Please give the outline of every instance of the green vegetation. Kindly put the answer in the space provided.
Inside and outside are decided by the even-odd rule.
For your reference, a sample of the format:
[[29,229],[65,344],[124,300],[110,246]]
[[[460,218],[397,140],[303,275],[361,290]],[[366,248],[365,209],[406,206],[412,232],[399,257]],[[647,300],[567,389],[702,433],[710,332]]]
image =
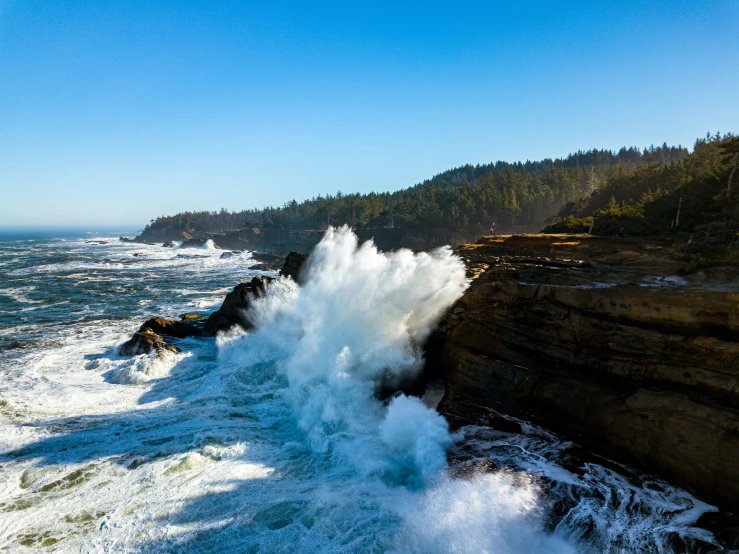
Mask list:
[[593,222],[593,217],[576,217],[569,215],[549,225],[545,228],[545,232],[550,233],[562,233],[567,234],[586,233],[590,232],[591,226]]
[[586,232],[591,225],[593,234],[606,235],[624,234],[631,236],[644,236],[687,235],[685,253],[701,251],[705,256],[714,257],[720,251],[724,253],[739,246],[739,191],[731,189],[739,162],[739,136],[716,134],[697,141],[692,152],[677,162],[659,162],[652,159],[631,169],[622,167],[590,193],[566,203],[560,210],[556,221],[550,223],[542,232]]
[[343,194],[320,196],[300,202],[293,200],[281,206],[235,212],[223,209],[219,212],[188,212],[154,219],[146,229],[151,232],[215,232],[246,227],[292,229],[319,229],[329,224],[335,225],[346,224],[356,228],[373,229],[386,227],[401,228],[460,228],[495,225],[496,231],[523,230],[535,231],[541,228],[549,217],[574,201],[579,202],[612,183],[620,183],[648,167],[672,167],[689,154],[684,147],[669,147],[665,145],[647,149],[623,148],[616,153],[606,150],[579,152],[562,159],[547,159],[537,162],[513,163],[499,162],[477,166],[468,165],[447,171],[413,187],[393,193]]

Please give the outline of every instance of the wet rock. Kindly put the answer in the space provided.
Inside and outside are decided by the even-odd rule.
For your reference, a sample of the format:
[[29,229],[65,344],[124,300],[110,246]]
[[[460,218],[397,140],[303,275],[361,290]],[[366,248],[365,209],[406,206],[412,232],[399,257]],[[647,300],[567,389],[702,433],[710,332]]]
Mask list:
[[119,354],[123,356],[134,356],[155,351],[161,356],[168,351],[174,353],[180,352],[176,346],[167,344],[162,337],[157,334],[150,328],[145,328],[138,331],[125,343],[119,349]]
[[264,264],[273,266],[278,264],[280,265],[284,263],[285,259],[284,255],[270,253],[256,252],[252,252],[251,257],[255,260]]
[[121,236],[119,238],[120,243],[121,242],[134,242],[134,239]]
[[177,338],[184,338],[202,335],[201,331],[194,325],[190,322],[186,322],[178,320],[161,318],[153,318],[146,321],[138,331],[140,332],[146,329],[151,329],[155,334],[165,335]]
[[455,250],[467,263],[472,285],[437,328],[444,337],[442,360],[447,389],[439,410],[471,422],[490,410],[526,417],[534,413],[541,423],[603,454],[653,471],[707,501],[721,505],[739,505],[739,342],[739,289],[731,283],[686,275],[684,280],[670,279],[684,271],[684,262],[670,258],[660,244],[628,239],[583,236],[527,235],[487,238]]
[[242,253],[239,251],[226,251],[221,254],[220,259],[227,259],[231,258],[236,255]]
[[263,295],[269,278],[255,277],[248,283],[242,283],[236,286],[226,297],[219,310],[210,315],[203,329],[204,335],[213,336],[222,331],[228,331],[237,325],[246,331],[254,327],[245,316],[253,298]]
[[724,511],[718,512],[707,512],[702,515],[697,522],[696,525],[712,532],[714,536],[720,543],[724,549],[709,550],[709,553],[720,552],[739,552],[739,514]]
[[[191,238],[183,241],[180,248],[201,248],[205,246],[209,239],[203,238]],[[213,248],[219,250],[223,249],[219,245],[212,241]]]
[[166,241],[161,245],[166,248],[171,248],[175,246],[175,243],[172,241]]
[[200,320],[205,320],[208,316],[204,314],[196,313],[186,313],[181,316],[181,320],[186,322],[193,323]]
[[5,349],[9,350],[14,349],[22,349],[30,347],[33,343],[17,340],[15,340],[5,347]]
[[184,338],[203,335],[201,327],[190,318],[187,322],[162,318],[152,318],[143,323],[131,339],[119,347],[119,354],[125,356],[133,356],[150,352],[155,349],[160,355],[166,351],[173,352],[180,352],[177,347],[166,342],[162,335],[178,338]]
[[309,256],[293,251],[291,251],[285,260],[284,265],[280,272],[280,276],[289,276],[299,284],[302,284],[302,269]]

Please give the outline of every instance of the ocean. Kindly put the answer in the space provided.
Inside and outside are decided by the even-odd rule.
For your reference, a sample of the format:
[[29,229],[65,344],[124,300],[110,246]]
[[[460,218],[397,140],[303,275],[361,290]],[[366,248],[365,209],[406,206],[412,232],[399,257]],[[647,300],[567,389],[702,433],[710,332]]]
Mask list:
[[234,286],[255,276],[278,277],[275,271],[262,270],[248,251],[223,260],[215,248],[184,249],[122,242],[114,232],[5,232],[0,235],[0,550],[12,552],[258,552],[535,553],[707,552],[715,542],[710,532],[695,525],[701,514],[715,509],[664,481],[593,455],[531,423],[517,422],[517,433],[475,424],[453,430],[435,409],[442,391],[436,383],[422,399],[398,394],[381,400],[375,391],[420,371],[423,361],[419,347],[441,315],[467,287],[463,264],[447,249],[415,255],[409,251],[379,253],[370,242],[360,246],[348,228],[329,233],[313,254],[306,283],[301,288],[289,279],[276,279],[247,315],[256,329],[208,338],[173,339],[181,353],[121,357],[117,349],[148,317],[212,312]]

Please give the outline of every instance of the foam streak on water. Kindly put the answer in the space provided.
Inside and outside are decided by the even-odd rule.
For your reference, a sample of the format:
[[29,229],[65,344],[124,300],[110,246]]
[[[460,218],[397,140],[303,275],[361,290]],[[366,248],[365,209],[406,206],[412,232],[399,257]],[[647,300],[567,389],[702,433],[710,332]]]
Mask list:
[[[379,253],[371,243],[360,246],[348,228],[329,232],[312,256],[306,285],[300,288],[287,278],[274,282],[249,315],[258,326],[252,333],[176,341],[183,353],[163,360],[118,357],[116,348],[146,317],[215,309],[228,289],[260,272],[248,254],[225,259],[213,248],[175,249],[123,243],[102,237],[2,237],[0,252],[0,549],[23,552],[499,552],[670,552],[666,537],[677,532],[710,541],[711,535],[689,526],[707,506],[663,483],[646,488],[594,462],[573,473],[563,458],[572,446],[530,426],[509,435],[474,426],[452,436],[444,419],[418,399],[401,395],[384,402],[376,398],[377,389],[416,374],[422,362],[419,347],[439,317],[465,290],[464,266],[447,248],[430,253]],[[620,504],[604,499],[605,495],[629,497]]]

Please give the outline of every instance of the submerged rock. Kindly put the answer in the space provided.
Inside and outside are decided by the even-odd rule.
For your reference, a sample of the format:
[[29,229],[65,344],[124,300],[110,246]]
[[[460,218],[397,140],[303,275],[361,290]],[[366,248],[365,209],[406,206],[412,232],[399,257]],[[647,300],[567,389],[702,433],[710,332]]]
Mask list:
[[589,236],[528,235],[505,237],[489,237],[455,251],[465,259],[472,285],[438,327],[445,337],[442,358],[447,390],[439,409],[468,422],[492,410],[526,417],[587,444],[595,451],[654,471],[703,499],[725,505],[739,506],[739,287],[730,282],[685,275],[683,280],[669,278],[685,271],[683,263],[669,257],[660,244]]

